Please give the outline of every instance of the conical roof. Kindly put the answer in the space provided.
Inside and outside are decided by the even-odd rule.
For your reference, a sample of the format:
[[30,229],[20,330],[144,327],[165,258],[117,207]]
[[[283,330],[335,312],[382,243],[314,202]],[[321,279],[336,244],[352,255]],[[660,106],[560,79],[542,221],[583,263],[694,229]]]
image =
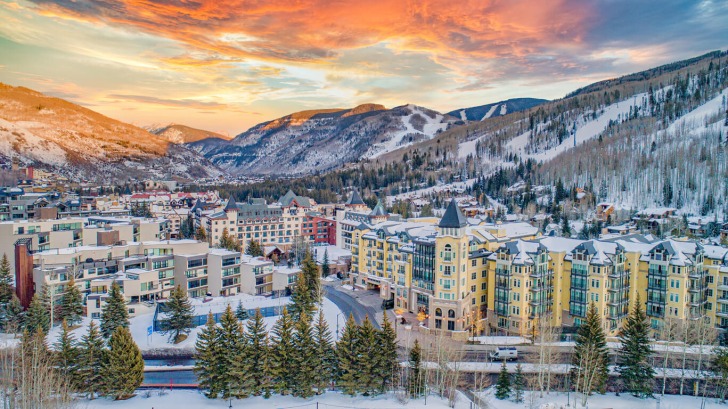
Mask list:
[[224,211],[226,212],[235,210],[239,210],[239,209],[236,202],[232,196],[231,196],[227,202],[226,206],[224,207]]
[[375,207],[370,214],[370,216],[387,216],[388,214],[381,201],[381,199],[379,199]]
[[352,190],[352,192],[349,197],[346,203],[344,204],[349,205],[365,205],[365,203],[359,194],[357,190]]
[[453,198],[447,208],[443,216],[440,221],[438,226],[441,228],[461,228],[467,226],[467,221],[466,219],[460,210],[455,199]]

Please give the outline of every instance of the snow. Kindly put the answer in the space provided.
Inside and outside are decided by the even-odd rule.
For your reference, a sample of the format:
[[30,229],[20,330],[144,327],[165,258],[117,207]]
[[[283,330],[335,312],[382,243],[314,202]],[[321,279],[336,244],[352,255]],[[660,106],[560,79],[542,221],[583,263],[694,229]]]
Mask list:
[[481,336],[479,337],[475,337],[471,339],[480,343],[480,344],[493,345],[509,345],[530,344],[530,340],[522,337],[514,336]]
[[[128,409],[148,408],[161,409],[176,409],[185,408],[208,409],[217,409],[228,408],[229,403],[234,408],[259,409],[269,409],[274,408],[285,409],[294,407],[303,409],[360,408],[392,409],[399,408],[417,409],[418,408],[445,409],[449,407],[447,401],[434,395],[428,396],[426,407],[424,398],[409,401],[402,405],[392,394],[370,397],[352,397],[336,392],[328,391],[324,394],[307,399],[285,396],[275,395],[269,399],[261,397],[253,397],[240,400],[234,399],[230,402],[226,400],[215,400],[206,398],[201,392],[194,390],[175,390],[164,392],[162,396],[156,391],[150,391],[150,397],[145,397],[145,391],[138,391],[137,396],[125,401],[114,401],[106,399],[99,399],[91,401],[85,400],[79,403],[81,407],[95,408]],[[455,404],[455,409],[469,409],[471,402],[460,393]]]
[[494,104],[494,105],[490,107],[490,108],[481,120],[484,120],[491,117],[495,112],[495,111],[498,106],[498,104]]
[[[401,121],[404,129],[393,133],[383,141],[378,143],[373,143],[367,151],[362,157],[372,159],[401,148],[412,144],[415,142],[407,140],[409,136],[416,134],[421,138],[431,139],[439,132],[447,129],[448,123],[442,114],[437,113],[434,118],[431,117],[419,107],[414,105],[407,105],[410,114],[401,117]],[[418,115],[426,120],[422,131],[415,129],[410,120],[414,115]]]
[[[593,409],[632,409],[639,408],[650,409],[654,408],[665,409],[676,409],[701,408],[702,398],[690,396],[668,395],[660,397],[642,399],[634,397],[626,393],[617,396],[611,392],[603,395],[595,394],[588,398],[588,408]],[[558,409],[567,407],[567,398],[570,403],[569,407],[582,408],[580,404],[581,395],[576,393],[566,394],[558,392],[553,392],[549,394],[544,394],[544,398],[538,398],[539,394],[535,395],[534,408],[545,409]],[[511,400],[497,400],[494,395],[494,387],[478,394],[480,398],[490,403],[496,409],[522,409],[529,406],[531,392],[524,392],[524,402],[516,403]],[[704,409],[716,409],[726,407],[714,399],[706,399]],[[579,405],[575,406],[577,401]]]
[[[153,312],[130,318],[130,329],[132,336],[139,347],[144,352],[166,350],[184,351],[186,353],[193,351],[197,336],[204,326],[199,326],[191,330],[187,339],[177,344],[168,343],[168,336],[156,331],[151,337],[147,337],[147,328],[153,325]],[[241,300],[245,309],[253,309],[290,304],[290,298],[286,297],[278,298],[263,297],[244,294],[239,294],[231,297],[211,297],[209,302],[204,302],[200,299],[191,299],[196,315],[203,315],[209,312],[215,313],[224,311],[228,304],[235,309]],[[323,304],[324,318],[328,322],[333,338],[335,329],[336,317],[342,311],[332,302],[324,297]],[[87,331],[91,318],[84,318],[78,327],[71,332],[78,341]],[[57,340],[60,333],[60,326],[56,325],[49,333],[48,341],[51,345]],[[278,316],[263,318],[268,330],[272,328]],[[97,320],[97,326],[101,323]]]
[[501,105],[500,114],[501,116],[506,115],[507,111],[507,106],[508,105],[505,104]]

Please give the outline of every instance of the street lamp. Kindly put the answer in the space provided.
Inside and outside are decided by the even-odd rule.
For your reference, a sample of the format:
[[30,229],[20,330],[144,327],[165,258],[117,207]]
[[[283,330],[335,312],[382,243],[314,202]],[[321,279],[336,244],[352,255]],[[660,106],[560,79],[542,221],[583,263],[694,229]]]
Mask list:
[[229,408],[232,408],[232,399],[230,399],[229,402]]
[[339,316],[342,316],[343,318],[343,313],[337,313],[336,318],[336,339],[338,342],[339,338]]

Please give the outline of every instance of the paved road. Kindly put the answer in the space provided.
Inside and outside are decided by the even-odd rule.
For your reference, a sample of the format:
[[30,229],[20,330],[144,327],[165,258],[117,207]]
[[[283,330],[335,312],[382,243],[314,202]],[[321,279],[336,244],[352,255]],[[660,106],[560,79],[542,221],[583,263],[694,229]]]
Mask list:
[[[339,290],[333,286],[326,286],[326,292],[325,297],[332,301],[342,312],[344,316],[348,319],[349,315],[353,315],[355,321],[359,324],[363,322],[366,316],[368,316],[376,328],[381,328],[375,318],[378,311],[373,307],[363,305],[350,295],[343,291]],[[342,329],[343,327],[343,323],[338,323]]]

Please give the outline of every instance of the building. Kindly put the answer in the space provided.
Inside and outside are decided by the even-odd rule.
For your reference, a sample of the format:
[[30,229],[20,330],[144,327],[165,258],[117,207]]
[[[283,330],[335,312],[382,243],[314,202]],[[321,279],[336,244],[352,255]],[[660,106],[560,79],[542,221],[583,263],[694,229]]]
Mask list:
[[352,284],[364,290],[378,290],[381,298],[394,301],[395,308],[419,314],[428,331],[450,331],[454,337],[465,338],[468,331],[496,335],[532,336],[540,325],[557,326],[570,333],[584,321],[589,304],[594,304],[603,320],[608,336],[616,336],[630,310],[639,299],[645,308],[656,337],[667,321],[704,319],[723,332],[728,328],[728,248],[686,240],[659,240],[650,235],[630,234],[612,234],[597,240],[579,240],[553,236],[539,237],[538,229],[525,223],[469,224],[453,200],[437,224],[427,219],[411,219],[405,222],[388,221],[370,225],[362,222],[352,233]]
[[323,217],[319,212],[310,212],[305,214],[305,216],[301,226],[301,236],[306,240],[314,244],[326,244],[335,245],[337,236],[336,229],[336,221],[326,217]]

